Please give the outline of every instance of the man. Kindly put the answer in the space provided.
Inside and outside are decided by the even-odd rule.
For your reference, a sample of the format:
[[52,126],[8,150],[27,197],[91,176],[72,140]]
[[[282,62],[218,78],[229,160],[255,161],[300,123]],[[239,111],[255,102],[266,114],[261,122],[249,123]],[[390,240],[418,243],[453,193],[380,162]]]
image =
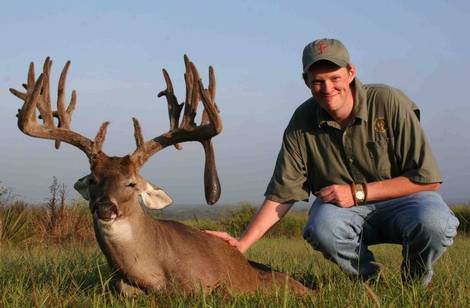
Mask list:
[[433,274],[432,265],[453,242],[459,222],[436,191],[442,181],[437,165],[419,122],[419,112],[415,104],[399,90],[383,85],[363,85],[356,77],[356,68],[350,61],[348,51],[339,40],[331,39],[321,39],[308,44],[303,51],[303,76],[305,83],[312,93],[312,97],[298,107],[285,131],[281,148],[273,175],[265,194],[266,199],[239,241],[225,233],[210,231],[244,252],[288,212],[295,201],[307,200],[311,192],[317,196],[310,211],[308,222],[304,230],[304,237],[313,247],[335,263],[350,276],[367,279],[375,276],[379,268],[367,246],[380,243],[397,243],[403,246],[402,276],[407,281],[419,279],[424,286],[430,282]]

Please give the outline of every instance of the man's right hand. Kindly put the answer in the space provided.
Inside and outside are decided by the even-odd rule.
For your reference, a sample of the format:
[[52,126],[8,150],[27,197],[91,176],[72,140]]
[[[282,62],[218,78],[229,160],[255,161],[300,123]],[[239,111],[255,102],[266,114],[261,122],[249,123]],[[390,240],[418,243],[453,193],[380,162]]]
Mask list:
[[218,231],[204,230],[204,232],[208,234],[222,239],[228,243],[230,245],[238,250],[243,253],[241,250],[240,243],[237,239],[233,237],[229,234],[225,232]]
[[247,228],[243,234],[240,240],[238,240],[226,232],[212,231],[204,231],[210,235],[218,237],[222,239],[242,253],[244,253],[258,240],[277,222],[289,211],[293,203],[287,203],[283,204],[267,199],[265,199],[261,207],[255,216],[250,222]]

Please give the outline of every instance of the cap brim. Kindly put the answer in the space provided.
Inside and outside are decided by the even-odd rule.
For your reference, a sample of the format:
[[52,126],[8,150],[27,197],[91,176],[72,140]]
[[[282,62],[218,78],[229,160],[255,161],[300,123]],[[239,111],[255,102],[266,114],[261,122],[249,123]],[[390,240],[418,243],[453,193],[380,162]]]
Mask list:
[[341,59],[334,58],[330,57],[318,57],[310,62],[306,65],[304,67],[304,73],[307,73],[311,66],[317,62],[320,61],[328,61],[340,67],[345,67],[349,65],[350,64]]

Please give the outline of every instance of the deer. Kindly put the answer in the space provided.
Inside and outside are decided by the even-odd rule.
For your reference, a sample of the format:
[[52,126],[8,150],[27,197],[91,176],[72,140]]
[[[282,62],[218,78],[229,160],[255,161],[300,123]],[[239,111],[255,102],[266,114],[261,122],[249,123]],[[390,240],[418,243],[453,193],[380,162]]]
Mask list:
[[[181,149],[181,143],[194,141],[201,142],[205,153],[204,184],[206,203],[213,204],[219,200],[221,189],[215,163],[214,148],[211,139],[222,131],[222,123],[215,100],[216,86],[214,69],[209,66],[209,86],[205,87],[193,62],[184,55],[186,95],[184,103],[178,103],[169,74],[163,69],[166,89],[158,93],[158,97],[166,97],[170,122],[170,130],[152,139],[145,140],[138,120],[133,118],[134,133],[136,148],[133,153],[122,157],[108,156],[102,149],[109,121],[102,124],[93,140],[71,130],[71,119],[77,103],[77,93],[73,89],[69,105],[65,106],[65,86],[70,60],[64,65],[58,82],[57,97],[57,110],[52,110],[50,88],[51,59],[47,57],[44,63],[42,72],[36,80],[34,62],[30,62],[24,92],[10,88],[10,92],[24,102],[18,113],[18,128],[25,134],[32,137],[53,140],[58,150],[62,142],[76,147],[85,153],[88,159],[91,173],[77,181],[74,187],[89,203],[96,240],[112,271],[112,287],[123,296],[134,296],[143,292],[177,290],[189,295],[202,291],[208,293],[221,288],[236,293],[268,292],[275,286],[286,287],[296,295],[306,295],[311,290],[286,274],[272,271],[269,267],[249,260],[239,251],[222,240],[179,222],[154,218],[149,212],[165,208],[173,202],[171,197],[161,188],[145,180],[138,172],[152,155],[169,146]],[[201,100],[204,108],[200,124],[195,124],[196,109]],[[181,111],[183,115],[180,123]]]

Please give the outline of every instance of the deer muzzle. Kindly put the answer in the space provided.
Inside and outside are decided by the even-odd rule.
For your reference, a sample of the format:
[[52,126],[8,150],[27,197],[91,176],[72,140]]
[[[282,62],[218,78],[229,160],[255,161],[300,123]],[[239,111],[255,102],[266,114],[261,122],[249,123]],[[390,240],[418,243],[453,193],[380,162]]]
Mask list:
[[111,221],[117,218],[118,216],[118,209],[117,207],[112,201],[108,200],[103,200],[105,201],[98,201],[94,203],[93,210],[94,214],[96,213],[97,217],[101,220],[106,221]]

